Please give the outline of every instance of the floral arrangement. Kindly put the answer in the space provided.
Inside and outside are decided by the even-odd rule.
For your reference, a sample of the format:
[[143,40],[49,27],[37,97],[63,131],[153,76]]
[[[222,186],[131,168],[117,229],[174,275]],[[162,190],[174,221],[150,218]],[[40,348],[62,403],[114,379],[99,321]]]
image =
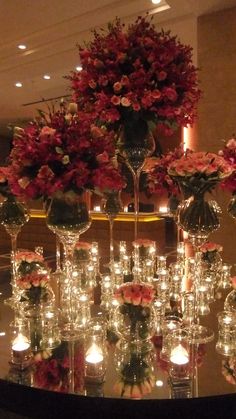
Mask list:
[[157,31],[148,17],[138,17],[136,21],[128,26],[127,31],[120,19],[116,19],[114,23],[109,23],[107,31],[94,31],[92,41],[84,47],[79,45],[80,60],[83,69],[79,72],[73,72],[69,77],[76,101],[81,109],[86,109],[90,107],[101,122],[108,125],[117,131],[117,127],[124,127],[128,132],[132,132],[134,125],[138,123],[139,128],[136,132],[138,138],[147,128],[147,123],[153,123],[166,135],[171,135],[177,127],[193,123],[196,113],[196,107],[200,94],[197,83],[197,71],[192,62],[192,48],[181,44],[175,36],[171,36],[170,32]]
[[48,290],[49,282],[50,278],[48,274],[39,273],[35,272],[32,272],[32,273],[24,275],[16,280],[16,284],[18,285],[21,290],[25,291],[21,298],[21,302],[22,301],[28,300],[30,303],[34,304],[38,304],[43,301],[46,301],[48,296]]
[[2,197],[7,197],[11,194],[8,183],[9,173],[9,169],[7,166],[3,166],[1,167],[0,168],[0,195],[4,196]]
[[17,266],[17,272],[18,276],[23,276],[31,273],[37,271],[44,271],[44,274],[47,269],[43,256],[31,251],[17,251],[15,255],[15,256],[14,260]]
[[219,155],[224,158],[227,162],[232,168],[233,171],[231,175],[221,183],[221,187],[226,190],[234,194],[236,193],[236,170],[235,172],[236,166],[236,140],[235,138],[231,138],[231,139],[227,141],[223,149],[219,151]]
[[236,385],[236,357],[230,357],[222,361],[222,373],[225,378],[227,382],[233,385]]
[[202,152],[195,152],[191,150],[187,150],[183,156],[176,160],[170,163],[168,170],[169,175],[179,181],[184,192],[187,192],[188,195],[193,195],[199,193],[203,193],[210,190],[215,187],[217,183],[221,181],[232,173],[232,167],[226,162],[224,158],[214,153]]
[[77,264],[78,263],[81,261],[88,261],[90,258],[90,254],[91,246],[93,246],[89,243],[80,241],[76,243],[74,250],[74,260]]
[[121,190],[124,184],[121,176],[109,156],[114,155],[113,138],[113,133],[108,131],[104,126],[100,127],[94,126],[94,114],[90,112],[77,112],[76,104],[70,104],[67,110],[65,105],[61,104],[60,110],[46,116],[41,114],[42,118],[38,121],[30,124],[24,129],[16,129],[13,141],[13,148],[10,155],[10,168],[11,174],[9,179],[12,192],[16,195],[21,195],[31,199],[42,197],[47,198],[58,192],[73,192],[80,195],[85,189],[95,190],[102,186],[103,190]]
[[136,306],[140,306],[145,307],[150,306],[155,296],[155,290],[152,285],[145,284],[141,284],[130,282],[128,282],[123,284],[116,290],[114,295],[117,300],[120,304],[126,304]]
[[121,397],[126,397],[136,399],[140,399],[144,396],[151,393],[154,386],[155,385],[154,376],[148,363],[144,356],[133,352],[130,356],[130,361],[122,366],[119,372],[120,378],[116,383],[114,387],[114,392]]
[[149,239],[145,239],[139,238],[141,239],[137,239],[131,243],[135,247],[142,247],[140,246],[146,247],[155,246],[155,241]]
[[223,248],[222,246],[216,243],[212,242],[207,242],[203,244],[202,244],[199,249],[202,254],[202,260],[210,264],[215,264],[213,263],[218,262],[219,264],[219,260],[217,258],[219,252],[222,252]]
[[182,147],[180,147],[161,156],[157,158],[147,158],[143,169],[147,174],[147,191],[149,195],[156,194],[159,196],[166,195],[169,197],[174,196],[178,196],[180,192],[178,184],[175,179],[176,178],[169,176],[168,169],[171,163],[177,160],[182,157],[184,153]]
[[[34,360],[35,361],[33,379],[34,377],[34,385],[39,388],[61,392],[69,392],[69,357],[67,344],[63,341],[59,346],[50,352],[44,351],[35,355]],[[82,347],[78,342],[76,343],[74,360],[75,374],[74,376],[75,380],[75,392],[82,391],[84,382],[84,352]]]

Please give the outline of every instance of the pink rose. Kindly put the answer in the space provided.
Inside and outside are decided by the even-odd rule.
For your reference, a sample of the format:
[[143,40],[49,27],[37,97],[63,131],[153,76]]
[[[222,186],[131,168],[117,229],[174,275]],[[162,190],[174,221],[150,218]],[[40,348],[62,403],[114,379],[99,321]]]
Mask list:
[[231,139],[227,142],[226,146],[228,149],[235,150],[236,148],[236,140],[233,138]]
[[115,95],[113,95],[111,99],[111,103],[116,106],[120,105],[121,101],[120,97]]
[[122,88],[122,84],[119,82],[117,82],[113,84],[113,89],[115,93],[119,93]]
[[130,100],[128,98],[124,97],[122,97],[121,100],[121,105],[125,107],[129,107],[131,104]]

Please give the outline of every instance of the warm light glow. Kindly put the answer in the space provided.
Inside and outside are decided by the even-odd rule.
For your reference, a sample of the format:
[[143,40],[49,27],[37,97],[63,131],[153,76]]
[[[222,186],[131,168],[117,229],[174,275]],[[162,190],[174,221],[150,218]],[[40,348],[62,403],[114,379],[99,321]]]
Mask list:
[[183,127],[182,133],[183,147],[184,151],[189,148],[190,150],[191,148],[191,143],[190,134],[191,128],[189,127]]
[[158,387],[162,387],[164,384],[162,380],[157,380],[156,383],[157,388]]
[[189,361],[189,356],[187,350],[180,344],[179,343],[171,352],[171,354],[170,359],[172,363],[179,365],[183,365],[188,363]]
[[0,332],[0,337],[2,337],[6,335],[6,333],[4,332]]
[[94,211],[99,212],[101,211],[101,207],[99,206],[94,206]]
[[14,339],[12,347],[13,351],[24,351],[28,349],[29,349],[30,345],[27,338],[20,333],[16,338],[17,339]]
[[24,50],[28,47],[25,46],[27,45],[22,44],[18,45],[18,49],[23,50]]
[[15,87],[21,87],[24,85],[20,82],[16,82],[15,85]]
[[162,213],[168,213],[168,208],[165,206],[160,206],[159,208],[159,212]]
[[91,346],[86,353],[86,357],[85,358],[86,362],[95,364],[103,361],[103,357],[101,349],[94,343],[93,342]]
[[151,0],[153,4],[155,4],[156,5],[161,3],[161,0]]
[[50,80],[51,78],[51,76],[47,74],[46,74],[42,77],[46,80]]
[[82,72],[82,66],[80,65],[79,64],[76,68],[76,70],[80,72],[81,70]]

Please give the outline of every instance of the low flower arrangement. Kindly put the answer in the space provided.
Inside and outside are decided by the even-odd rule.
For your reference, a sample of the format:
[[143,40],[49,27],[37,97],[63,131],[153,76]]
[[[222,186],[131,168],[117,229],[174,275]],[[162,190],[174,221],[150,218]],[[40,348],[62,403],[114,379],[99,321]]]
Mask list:
[[[34,366],[34,385],[39,388],[67,393],[70,391],[69,382],[70,379],[69,374],[69,361],[68,346],[64,341],[58,347],[49,352],[45,351],[36,354],[34,358],[35,363]],[[83,390],[84,378],[84,354],[83,347],[77,343],[75,348],[74,365],[74,369],[75,373],[74,378],[75,385],[74,390],[76,392],[80,392]]]
[[32,304],[39,304],[43,302],[47,301],[48,295],[48,291],[50,278],[48,274],[45,274],[34,272],[23,276],[16,280],[16,283],[20,289],[24,291],[20,301],[28,301]]
[[126,28],[118,18],[113,23],[109,23],[107,30],[93,32],[93,40],[84,47],[79,45],[80,60],[83,69],[79,72],[73,72],[69,78],[74,92],[74,97],[82,110],[90,106],[99,120],[117,132],[119,127],[123,127],[127,133],[132,133],[134,127],[140,126],[136,131],[136,142],[143,138],[143,130],[147,129],[147,124],[151,123],[156,126],[167,135],[171,135],[178,126],[192,124],[196,115],[196,106],[200,96],[197,80],[197,71],[192,62],[192,48],[181,44],[177,38],[164,30],[157,30],[148,17],[139,17]]
[[232,174],[232,167],[226,162],[224,158],[214,153],[202,152],[195,152],[191,150],[187,150],[185,154],[180,158],[174,161],[169,165],[168,174],[179,182],[183,191],[189,196],[193,195],[202,194],[207,191],[210,191],[221,181]]
[[45,262],[43,256],[31,251],[17,251],[15,255],[15,259],[14,259],[17,266],[17,275],[21,277],[25,275],[30,274],[33,272],[38,271],[47,270],[47,267]]
[[214,263],[216,260],[217,254],[220,252],[222,252],[223,248],[222,246],[216,243],[212,242],[207,242],[200,246],[200,252],[202,252],[202,260],[207,262],[210,263]]
[[[121,305],[129,305],[134,307],[139,306],[144,308],[150,306],[155,296],[155,290],[152,285],[144,284],[138,284],[130,282],[131,283],[127,282],[119,287],[115,292],[114,296]],[[145,316],[145,311],[143,312],[144,316]]]

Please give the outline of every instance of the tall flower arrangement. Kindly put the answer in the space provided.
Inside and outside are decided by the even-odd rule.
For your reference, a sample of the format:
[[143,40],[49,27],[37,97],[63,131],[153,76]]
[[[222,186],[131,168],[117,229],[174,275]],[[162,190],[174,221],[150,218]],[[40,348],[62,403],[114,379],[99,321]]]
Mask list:
[[196,113],[196,107],[200,94],[197,82],[197,71],[192,62],[192,48],[181,44],[178,39],[169,32],[157,31],[148,18],[140,16],[136,21],[128,26],[127,30],[120,20],[116,19],[114,23],[109,24],[107,31],[94,32],[93,40],[84,47],[79,45],[79,52],[83,70],[79,72],[73,72],[70,77],[74,97],[81,109],[92,109],[101,122],[108,125],[116,130],[122,126],[129,132],[139,123],[135,133],[137,138],[143,135],[143,131],[147,130],[147,123],[151,122],[158,126],[166,135],[171,135],[177,127],[193,123]]
[[67,108],[63,104],[57,112],[50,113],[47,119],[44,114],[40,121],[33,122],[24,129],[15,130],[13,142],[13,148],[10,155],[10,183],[12,191],[15,195],[21,195],[33,199],[41,197],[48,198],[59,192],[73,192],[80,195],[85,189],[94,190],[102,185],[103,190],[123,189],[123,180],[117,169],[109,157],[114,154],[113,141],[113,133],[104,127],[94,127],[94,113],[77,112],[75,103]]
[[223,149],[219,151],[219,155],[223,157],[232,168],[232,174],[221,183],[222,188],[232,193],[233,195],[236,194],[236,170],[235,172],[236,166],[236,140],[235,138],[231,138],[226,142],[224,147]]

